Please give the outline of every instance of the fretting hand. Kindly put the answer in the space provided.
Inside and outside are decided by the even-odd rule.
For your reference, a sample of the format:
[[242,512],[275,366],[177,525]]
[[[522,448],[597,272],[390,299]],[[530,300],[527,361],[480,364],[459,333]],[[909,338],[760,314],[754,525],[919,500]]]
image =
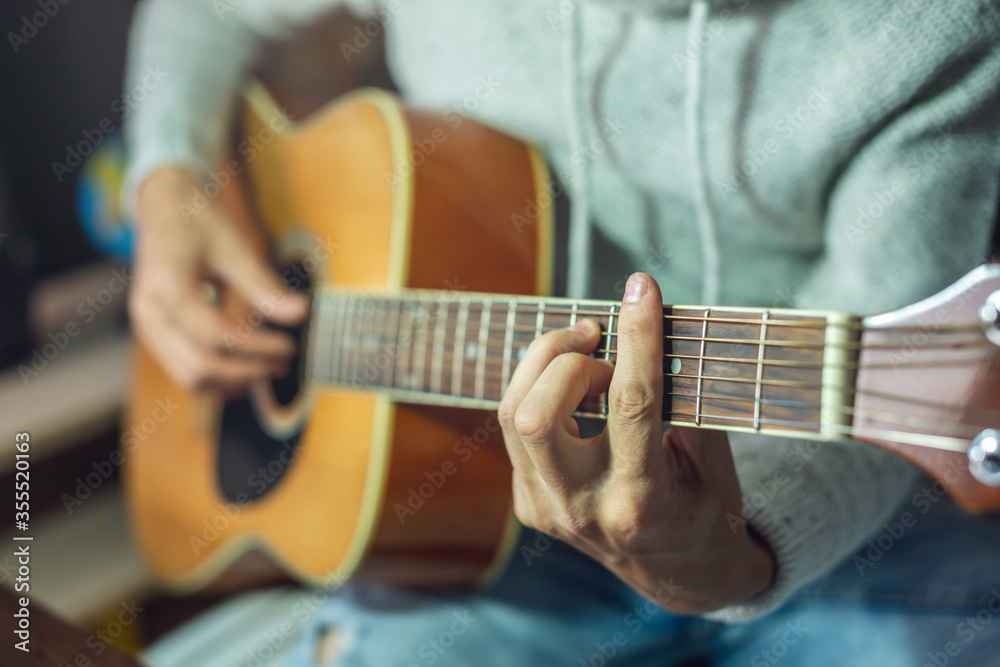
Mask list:
[[[589,356],[600,338],[599,326],[593,320],[582,320],[573,327],[550,332],[535,340],[514,373],[498,412],[513,469],[514,510],[520,522],[566,542],[596,559],[636,590],[653,600],[662,580],[673,583],[671,596],[655,600],[675,613],[702,613],[746,600],[770,586],[775,563],[768,549],[741,527],[734,531],[726,521],[727,514],[741,515],[741,494],[727,437],[724,432],[676,427],[664,433],[662,416],[663,394],[663,325],[662,298],[656,282],[646,274],[634,274],[628,282],[619,317],[617,365]],[[592,438],[581,438],[572,414],[584,397],[608,391],[609,415],[605,431]]]

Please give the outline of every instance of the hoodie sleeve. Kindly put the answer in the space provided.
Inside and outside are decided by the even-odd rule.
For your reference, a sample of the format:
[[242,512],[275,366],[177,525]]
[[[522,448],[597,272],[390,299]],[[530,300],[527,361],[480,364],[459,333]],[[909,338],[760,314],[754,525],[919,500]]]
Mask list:
[[[938,74],[902,107],[892,111],[875,135],[858,149],[832,188],[827,208],[825,251],[812,274],[796,295],[797,305],[822,303],[827,308],[856,311],[860,300],[870,312],[895,309],[939,291],[984,260],[995,218],[1000,182],[1000,54],[995,39],[969,43],[940,66]],[[797,589],[830,570],[899,511],[917,471],[911,466],[875,448],[853,443],[820,445],[794,440],[737,434],[730,437],[744,495],[743,517],[772,548],[778,563],[776,580],[771,588],[749,602],[713,612],[709,617],[730,622],[743,621],[775,609]]]
[[159,167],[178,164],[204,175],[218,164],[225,148],[228,125],[237,94],[264,41],[289,37],[297,26],[339,6],[347,6],[357,13],[374,10],[374,0],[240,0],[143,0],[136,9],[130,33],[125,83],[126,99],[137,100],[126,119],[125,136],[131,156],[123,196],[128,211],[133,207],[137,188],[149,173]]

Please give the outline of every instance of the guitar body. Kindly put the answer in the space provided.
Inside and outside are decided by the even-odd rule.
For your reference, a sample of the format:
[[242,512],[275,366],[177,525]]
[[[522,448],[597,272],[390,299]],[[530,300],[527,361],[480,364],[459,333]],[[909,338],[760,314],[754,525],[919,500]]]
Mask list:
[[[306,389],[307,382],[256,387],[248,399],[224,404],[188,393],[172,383],[143,346],[137,344],[124,454],[124,482],[137,539],[153,570],[171,587],[190,590],[210,585],[241,586],[270,576],[275,566],[302,581],[329,584],[351,577],[404,585],[467,585],[487,581],[501,570],[518,531],[511,512],[510,468],[495,415],[484,411],[398,404],[383,395],[334,388]],[[476,123],[406,109],[388,94],[370,90],[350,95],[300,123],[291,123],[260,89],[252,91],[237,150],[242,160],[225,166],[232,182],[216,191],[263,252],[270,252],[290,283],[302,281],[390,293],[405,288],[547,295],[551,276],[551,201],[544,162],[524,144]],[[224,293],[224,306],[246,327],[260,326],[267,303],[243,311]],[[385,349],[384,363],[398,363],[399,350]],[[515,225],[514,216],[531,217],[531,225]]]

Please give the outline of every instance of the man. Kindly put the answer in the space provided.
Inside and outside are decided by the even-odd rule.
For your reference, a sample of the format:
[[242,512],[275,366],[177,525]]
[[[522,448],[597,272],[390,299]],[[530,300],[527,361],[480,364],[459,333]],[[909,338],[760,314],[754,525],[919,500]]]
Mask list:
[[[995,2],[788,1],[618,0],[571,2],[413,2],[380,5],[390,69],[408,101],[424,108],[462,113],[541,146],[569,189],[573,206],[567,287],[572,296],[622,297],[620,357],[615,369],[583,356],[597,344],[593,324],[546,334],[518,366],[499,413],[514,470],[515,511],[522,522],[558,538],[540,559],[516,559],[494,589],[478,595],[348,588],[309,616],[294,664],[310,664],[318,653],[329,664],[680,664],[694,656],[711,656],[721,664],[771,664],[794,651],[794,664],[937,664],[988,664],[1000,624],[984,625],[966,642],[957,627],[998,578],[969,545],[961,574],[935,599],[917,593],[929,614],[886,603],[934,574],[902,547],[874,569],[853,565],[827,579],[867,596],[892,583],[880,603],[800,597],[774,613],[798,589],[828,571],[900,513],[915,478],[911,467],[872,448],[849,444],[807,450],[789,439],[661,428],[658,330],[661,303],[794,306],[866,312],[893,309],[939,290],[982,260],[994,214],[1000,166],[1000,12]],[[157,64],[170,74],[130,119],[131,185],[138,222],[137,277],[131,304],[136,329],[174,378],[185,386],[227,395],[285,368],[292,342],[260,329],[233,355],[219,343],[230,325],[196,290],[204,275],[218,276],[252,302],[284,286],[239,238],[217,201],[186,222],[178,212],[221,158],[235,95],[263,40],[282,37],[334,2],[152,0],[139,7],[131,50],[130,78]],[[606,432],[585,440],[564,417],[585,384],[609,388],[611,414]],[[946,509],[933,512],[911,535],[911,542],[940,540]],[[278,323],[295,323],[308,305],[291,294],[272,315]],[[153,658],[178,665],[182,635]],[[749,505],[740,489],[769,489],[763,500]],[[980,539],[971,527],[948,540]],[[222,627],[231,608],[212,617]]]

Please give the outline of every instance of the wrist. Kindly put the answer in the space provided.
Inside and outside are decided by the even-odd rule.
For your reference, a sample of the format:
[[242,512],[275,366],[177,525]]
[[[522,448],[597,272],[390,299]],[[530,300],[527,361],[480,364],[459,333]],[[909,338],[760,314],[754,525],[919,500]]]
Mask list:
[[[727,526],[714,544],[678,560],[676,555],[660,560],[655,566],[645,567],[635,562],[633,570],[645,573],[635,578],[642,585],[631,584],[637,590],[661,606],[675,613],[686,615],[699,615],[746,602],[763,593],[773,584],[777,567],[773,553],[754,531],[743,529],[734,534]],[[667,599],[661,594],[666,584],[671,593]]]

